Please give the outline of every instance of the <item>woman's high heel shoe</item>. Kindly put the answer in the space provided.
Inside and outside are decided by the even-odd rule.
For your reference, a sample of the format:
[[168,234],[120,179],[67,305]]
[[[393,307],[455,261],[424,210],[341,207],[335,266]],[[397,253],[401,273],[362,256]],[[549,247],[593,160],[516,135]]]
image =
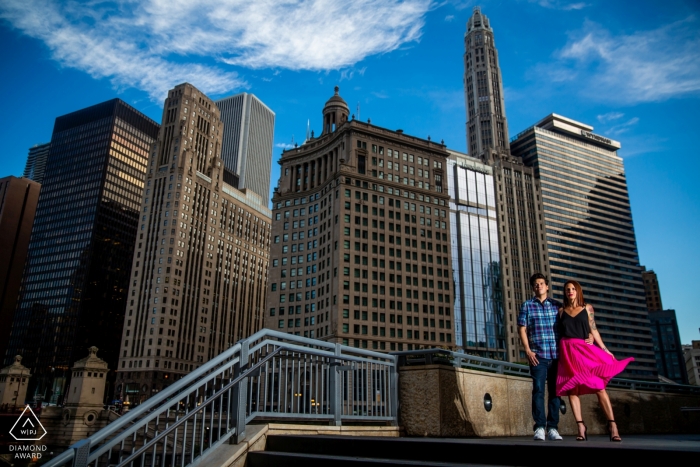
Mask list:
[[582,424],[584,427],[584,431],[583,436],[580,436],[580,435],[576,437],[576,441],[587,441],[587,428],[584,422],[582,421],[576,421],[577,424]]
[[616,424],[615,420],[608,420],[608,429],[610,436],[610,441],[613,442],[622,442],[622,440],[619,434],[614,436],[612,434],[612,423]]

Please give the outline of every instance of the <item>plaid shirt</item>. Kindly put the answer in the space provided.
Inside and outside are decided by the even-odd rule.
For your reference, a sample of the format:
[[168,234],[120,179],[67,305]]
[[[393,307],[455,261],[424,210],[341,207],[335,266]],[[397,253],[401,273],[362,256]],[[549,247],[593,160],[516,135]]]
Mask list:
[[540,302],[537,298],[533,298],[523,303],[518,317],[518,326],[525,326],[527,330],[527,335],[529,342],[530,349],[539,356],[549,359],[554,359],[558,358],[557,351],[557,343],[559,339],[557,325],[558,309],[562,306],[559,302],[548,297],[544,302]]

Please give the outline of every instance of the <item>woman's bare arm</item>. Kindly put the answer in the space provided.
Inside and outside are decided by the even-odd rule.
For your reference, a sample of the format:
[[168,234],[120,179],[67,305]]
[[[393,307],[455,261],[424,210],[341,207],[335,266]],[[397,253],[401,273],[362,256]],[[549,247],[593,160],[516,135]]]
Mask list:
[[588,314],[589,322],[591,333],[596,344],[602,349],[608,353],[612,355],[612,354],[606,347],[603,342],[599,332],[598,332],[594,317],[594,310],[591,304],[586,304],[586,310]]

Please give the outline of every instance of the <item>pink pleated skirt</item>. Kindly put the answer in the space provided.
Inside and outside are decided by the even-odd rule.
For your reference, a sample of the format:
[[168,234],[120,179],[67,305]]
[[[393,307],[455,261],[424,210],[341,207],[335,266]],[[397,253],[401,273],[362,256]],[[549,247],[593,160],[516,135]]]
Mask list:
[[612,378],[623,371],[628,364],[635,359],[631,357],[623,360],[617,360],[596,345],[587,345],[583,339],[567,338],[561,338],[559,346],[559,354],[558,371],[556,385],[556,391],[557,397],[572,394],[577,395],[592,394],[604,389]]

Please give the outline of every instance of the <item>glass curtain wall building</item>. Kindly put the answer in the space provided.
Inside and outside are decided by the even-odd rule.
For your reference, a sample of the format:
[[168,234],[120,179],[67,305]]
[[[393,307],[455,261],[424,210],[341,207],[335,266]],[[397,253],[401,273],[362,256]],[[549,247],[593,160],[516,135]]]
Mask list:
[[552,113],[537,124],[521,133],[511,141],[511,149],[514,155],[522,157],[525,164],[534,167],[536,175],[540,179],[551,276],[550,290],[557,300],[563,300],[563,285],[569,278],[581,282],[586,300],[595,307],[598,328],[608,348],[619,358],[634,356],[635,360],[621,376],[630,378],[657,379],[657,373],[644,287],[635,236],[623,162],[617,154],[620,143],[595,134],[591,126]]
[[658,370],[660,375],[680,384],[688,384],[688,375],[686,369],[675,310],[659,310],[649,312],[649,316],[651,323],[652,335]]
[[84,355],[89,346],[96,345],[112,370],[116,367],[133,251],[136,235],[148,153],[158,133],[159,125],[119,99],[115,99],[56,118],[44,178],[31,237],[28,256],[6,357],[6,365],[19,353],[33,374],[28,393],[44,397],[45,401],[60,402],[73,363]]
[[454,309],[455,343],[458,349],[490,358],[507,359],[506,333],[504,324],[503,291],[501,280],[501,261],[499,249],[493,169],[477,160],[450,150],[450,157],[447,162],[448,187],[450,198],[451,245],[455,301]]
[[532,168],[524,165],[521,159],[512,156],[510,150],[502,78],[495,41],[495,36],[489,18],[481,12],[480,7],[475,7],[468,22],[464,42],[464,82],[467,124],[467,144],[469,155],[489,165],[493,170],[497,218],[501,236],[500,241],[501,281],[503,285],[503,300],[505,339],[509,348],[505,359],[511,361],[525,361],[526,357],[517,333],[517,315],[523,302],[533,295],[528,279],[535,271],[549,275],[547,254],[544,245],[544,227],[542,221],[542,208],[539,187]]
[[24,178],[28,178],[41,184],[44,180],[46,165],[46,163],[50,148],[50,143],[45,143],[43,144],[37,144],[29,149],[28,156],[23,175]]

